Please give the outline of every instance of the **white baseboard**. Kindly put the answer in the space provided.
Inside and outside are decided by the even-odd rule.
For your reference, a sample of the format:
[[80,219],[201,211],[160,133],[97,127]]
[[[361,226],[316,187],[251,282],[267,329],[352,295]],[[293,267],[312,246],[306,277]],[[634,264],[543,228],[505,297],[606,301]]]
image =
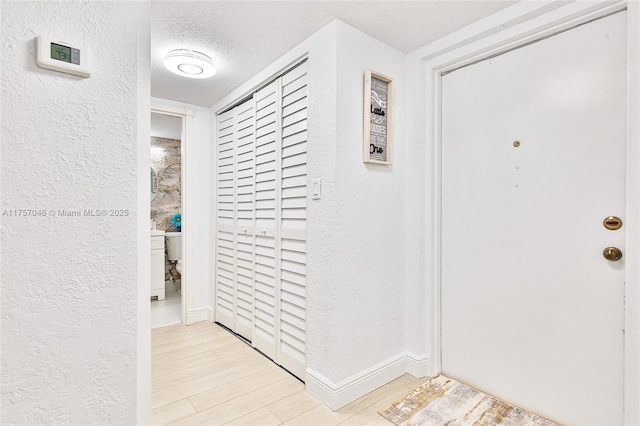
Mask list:
[[306,391],[330,408],[335,411],[406,373],[410,374],[416,377],[425,377],[430,367],[428,357],[407,353],[402,353],[336,384],[319,373],[307,368],[305,377]]
[[202,321],[207,321],[212,322],[213,314],[212,308],[205,307],[201,308],[187,311],[186,320],[186,324],[189,325]]
[[406,359],[406,373],[407,373],[417,378],[425,377],[433,375],[433,373],[431,370],[431,364],[429,359],[427,355],[418,355],[411,353],[405,353]]

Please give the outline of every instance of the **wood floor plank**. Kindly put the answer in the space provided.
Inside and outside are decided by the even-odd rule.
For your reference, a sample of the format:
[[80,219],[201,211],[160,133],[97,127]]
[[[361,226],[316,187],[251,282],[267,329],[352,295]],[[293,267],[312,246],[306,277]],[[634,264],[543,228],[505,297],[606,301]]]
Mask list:
[[175,425],[200,425],[205,424],[209,426],[219,426],[237,419],[248,413],[259,409],[263,407],[303,389],[303,384],[297,380],[288,378],[278,382],[250,392],[226,402],[205,410],[176,422]]
[[406,374],[381,387],[362,397],[340,409],[338,411],[341,421],[343,421],[352,416],[363,411],[380,406],[381,402],[386,400],[391,395],[395,395],[400,390],[402,392],[406,392],[406,384],[412,381],[413,377],[407,374]]
[[200,321],[190,325],[185,325],[182,323],[173,324],[157,328],[152,329],[151,332],[154,335],[177,335],[187,333],[193,333],[194,330],[205,329],[216,327],[219,329],[224,330],[215,324],[211,323],[207,321]]
[[414,380],[408,383],[407,386],[408,387],[412,390],[417,388],[430,380],[433,377],[424,377],[420,378],[414,378]]
[[190,397],[190,401],[197,411],[202,411],[241,396],[252,390],[256,390],[261,388],[286,379],[293,379],[288,373],[274,365],[267,368],[263,368],[251,375],[240,378],[224,386],[217,387]]
[[304,390],[302,390],[291,395],[281,400],[275,402],[267,406],[270,412],[274,414],[281,422],[286,422],[322,404],[319,401]]
[[[159,375],[152,378],[152,391],[155,392],[160,390],[178,385],[183,382],[187,382],[205,376],[218,372],[245,362],[251,361],[260,362],[263,356],[255,351],[243,351],[232,357],[219,358],[214,355],[211,360],[193,365],[184,364],[168,374]],[[215,351],[210,351],[210,353],[215,353]]]
[[[203,352],[210,351],[214,351],[215,356],[221,347],[221,342],[217,341],[205,341],[200,343],[167,351],[162,353],[154,353],[152,356],[152,366],[162,364],[168,361],[186,357]],[[234,339],[232,335],[229,340],[225,340],[223,344],[230,346],[235,346],[239,347],[244,344]]]
[[187,345],[194,341],[197,338],[204,336],[211,339],[222,338],[229,335],[229,333],[211,328],[200,327],[194,330],[186,332],[183,331],[170,334],[158,335],[153,335],[152,333],[151,342],[152,348],[155,349],[162,345],[171,344],[178,345],[186,343]]
[[202,343],[215,343],[222,347],[226,344],[234,344],[239,339],[231,334],[221,335],[211,335],[205,331],[206,332],[199,333],[192,336],[188,336],[182,339],[160,344],[156,344],[153,348],[154,354],[159,355],[168,352],[190,347]]
[[154,338],[166,336],[176,336],[181,335],[190,334],[197,330],[209,328],[216,325],[204,321],[203,321],[187,326],[181,323],[175,324],[153,329],[151,331],[152,340]]
[[280,420],[271,413],[267,408],[264,407],[257,410],[230,422],[225,424],[225,426],[254,426],[252,425],[261,426],[276,426],[280,424]]
[[248,350],[258,353],[258,352],[245,342],[236,337],[237,343],[232,345],[226,345],[220,344],[214,351],[216,355],[220,358],[231,356],[235,356]]
[[323,425],[335,425],[339,423],[340,414],[331,410],[326,405],[321,404],[287,421],[282,423],[282,425],[293,426],[306,425],[310,426]]
[[184,357],[173,359],[169,359],[162,363],[152,363],[153,373],[153,379],[174,374],[175,371],[182,369],[186,367],[198,365],[210,362],[215,359],[218,359],[213,350],[197,353]]
[[174,402],[181,399],[190,397],[217,387],[224,386],[246,376],[257,373],[263,368],[254,362],[248,361],[249,362],[240,363],[234,366],[208,375],[199,377],[196,379],[184,382],[170,388],[163,389],[152,393],[152,407],[156,408]]
[[194,414],[197,412],[188,399],[183,399],[152,410],[152,425],[166,425]]
[[172,424],[177,425],[197,424],[210,426],[223,425],[261,426],[280,425],[311,426],[315,425],[370,426],[389,426],[388,421],[378,415],[377,411],[385,408],[427,380],[405,375],[380,388],[335,412],[322,404],[305,391],[302,383],[241,340],[220,326],[203,321],[190,326],[178,324],[152,330],[152,421],[154,425]]
[[400,400],[410,392],[414,388],[405,387],[401,387],[392,392],[384,392],[384,397],[377,399],[375,403],[363,410],[350,416],[340,423],[341,426],[355,426],[384,425],[389,426],[391,423],[378,414],[378,411],[382,408],[386,408],[396,401]]
[[370,411],[366,411],[366,412],[355,415],[343,422],[338,425],[343,426],[390,426],[394,424],[385,419],[376,412]]

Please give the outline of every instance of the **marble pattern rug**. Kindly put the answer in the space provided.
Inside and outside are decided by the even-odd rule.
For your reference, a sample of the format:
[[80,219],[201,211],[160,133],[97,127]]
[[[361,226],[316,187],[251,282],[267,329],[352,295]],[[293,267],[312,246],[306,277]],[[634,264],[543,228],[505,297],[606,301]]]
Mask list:
[[511,405],[475,389],[447,377],[440,375],[430,380],[413,391],[402,400],[378,413],[386,419],[399,426],[492,426],[496,425],[507,426],[560,426],[555,423]]

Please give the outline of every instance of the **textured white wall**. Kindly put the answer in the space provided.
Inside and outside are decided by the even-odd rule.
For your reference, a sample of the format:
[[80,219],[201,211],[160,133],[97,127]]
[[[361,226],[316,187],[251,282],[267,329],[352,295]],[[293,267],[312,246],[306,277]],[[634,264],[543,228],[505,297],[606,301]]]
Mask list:
[[[137,297],[136,238],[137,114],[137,2],[6,2],[2,3],[2,141],[1,147],[2,213],[16,209],[43,209],[47,217],[2,217],[1,237],[2,269],[2,355],[2,424],[135,424],[137,392]],[[35,63],[35,37],[40,34],[83,43],[93,48],[93,77],[85,79],[38,68]],[[129,210],[126,216],[89,217],[59,217],[62,209],[73,211],[86,209]]]
[[182,119],[179,117],[155,113],[151,113],[151,137],[158,137],[168,139],[181,140],[182,136]]
[[[410,255],[405,249],[405,203],[408,168],[405,160],[408,144],[404,135],[404,54],[338,20],[336,24],[337,40],[337,80],[335,105],[336,135],[330,143],[333,154],[326,159],[310,154],[311,160],[324,166],[317,172],[323,179],[334,179],[331,191],[325,192],[323,200],[310,202],[315,207],[310,215],[309,258],[311,263],[308,312],[313,326],[309,348],[320,352],[313,369],[337,383],[404,352],[405,290],[405,263]],[[363,77],[368,68],[391,77],[394,82],[394,131],[393,164],[389,166],[366,164],[362,162],[363,121]],[[323,107],[323,111],[310,111],[310,127],[323,125],[324,117],[332,108]]]

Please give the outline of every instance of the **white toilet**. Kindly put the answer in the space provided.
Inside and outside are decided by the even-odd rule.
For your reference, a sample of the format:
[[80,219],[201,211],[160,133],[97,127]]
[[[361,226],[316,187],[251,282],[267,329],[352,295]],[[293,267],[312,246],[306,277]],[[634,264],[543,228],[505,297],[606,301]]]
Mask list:
[[176,267],[179,273],[182,273],[182,263],[181,259],[182,255],[182,232],[165,232],[166,247],[167,253],[167,259],[171,262],[177,262]]

